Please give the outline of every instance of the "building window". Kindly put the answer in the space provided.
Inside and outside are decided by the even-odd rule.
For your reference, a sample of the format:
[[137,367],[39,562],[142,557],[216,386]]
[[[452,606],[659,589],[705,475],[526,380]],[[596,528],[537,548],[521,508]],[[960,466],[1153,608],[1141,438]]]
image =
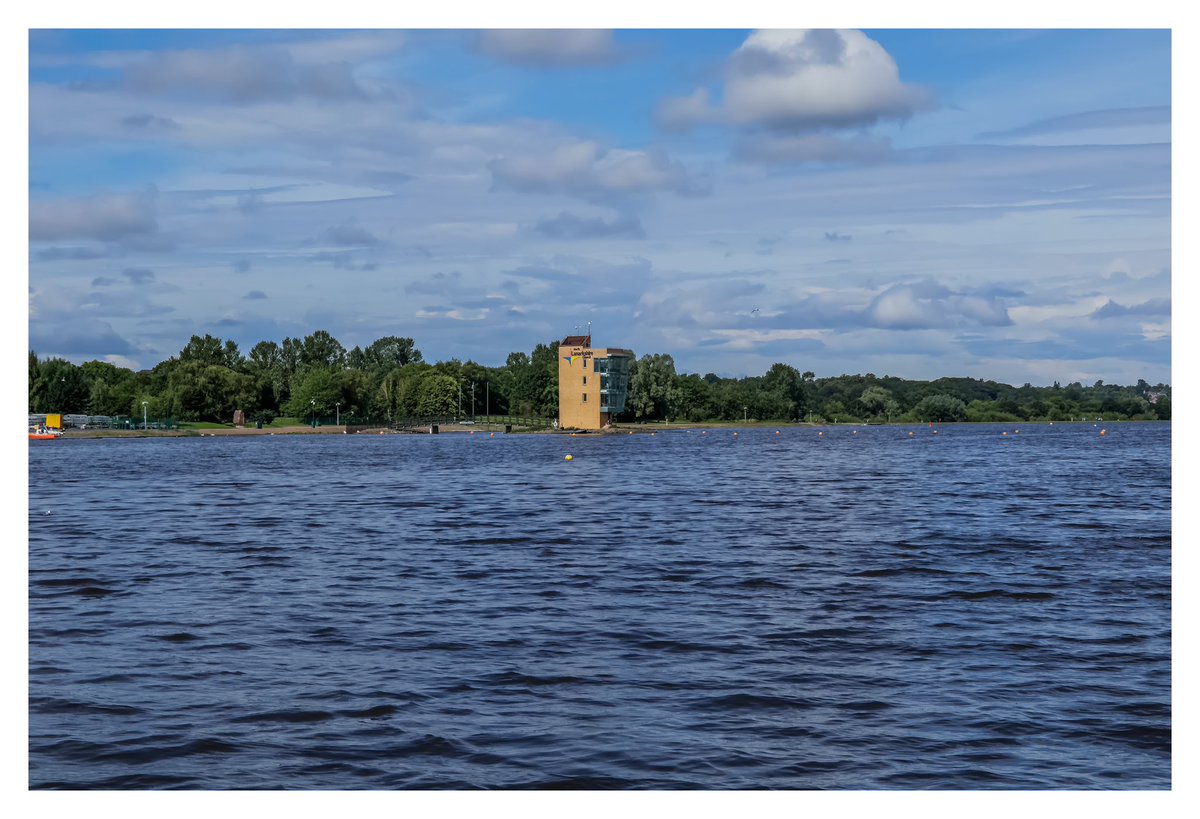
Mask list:
[[588,395],[587,393],[583,393],[582,395],[582,399],[583,403],[587,403],[588,399]]
[[582,367],[585,371],[588,367],[588,363],[589,359],[585,358],[584,358],[582,362]]
[[582,380],[582,384],[586,386],[587,382],[587,376],[583,376]]

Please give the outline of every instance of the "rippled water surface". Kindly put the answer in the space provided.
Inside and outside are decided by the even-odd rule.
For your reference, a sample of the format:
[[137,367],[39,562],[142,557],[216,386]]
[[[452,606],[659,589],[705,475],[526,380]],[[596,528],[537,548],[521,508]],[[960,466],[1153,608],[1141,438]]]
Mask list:
[[992,425],[897,428],[669,431],[648,435],[285,436],[30,442],[29,453],[29,782],[31,788],[412,788],[1157,789],[1170,787],[1170,425],[1110,424],[1105,437],[1089,424],[1004,428]]

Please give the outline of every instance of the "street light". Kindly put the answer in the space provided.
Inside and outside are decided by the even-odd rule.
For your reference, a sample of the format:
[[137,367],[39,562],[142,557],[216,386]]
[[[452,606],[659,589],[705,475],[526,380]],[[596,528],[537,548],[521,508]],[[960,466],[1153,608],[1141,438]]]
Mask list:
[[144,415],[143,428],[145,432],[148,429],[147,414],[147,401],[142,401],[143,411],[143,417]]
[[335,408],[336,413],[335,418],[335,426],[340,424],[340,403],[335,403]]
[[472,408],[471,417],[473,421],[475,419],[474,388],[475,382],[473,380],[471,383],[471,410]]
[[748,422],[748,407],[744,406],[744,423]]
[[315,399],[310,399],[310,404],[312,408],[312,415],[313,413],[312,422],[312,426],[314,429],[316,425],[315,420]]

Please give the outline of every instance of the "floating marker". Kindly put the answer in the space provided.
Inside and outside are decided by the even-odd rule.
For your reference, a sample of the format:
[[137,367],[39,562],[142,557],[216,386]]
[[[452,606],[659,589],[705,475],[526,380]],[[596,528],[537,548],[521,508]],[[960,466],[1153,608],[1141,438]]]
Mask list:
[[1106,435],[1106,430],[1102,428],[1099,434],[1102,436]]
[[573,460],[573,456],[569,454],[565,456],[565,460],[568,461],[569,461]]
[[1003,431],[1002,434],[1002,436],[1006,436],[1008,435],[1007,431]]
[[470,435],[474,435],[475,434],[475,430],[470,430],[469,433]]
[[908,437],[914,437],[914,433],[911,431],[908,432]]
[[774,433],[777,435],[781,434],[780,433],[778,430]]
[[858,430],[854,430],[853,429],[852,434],[856,435],[858,434]]
[[1020,430],[1019,429],[1014,431],[1014,434],[1019,434],[1020,432]]
[[489,434],[489,437],[493,437],[494,439],[494,434],[495,434],[494,432]]

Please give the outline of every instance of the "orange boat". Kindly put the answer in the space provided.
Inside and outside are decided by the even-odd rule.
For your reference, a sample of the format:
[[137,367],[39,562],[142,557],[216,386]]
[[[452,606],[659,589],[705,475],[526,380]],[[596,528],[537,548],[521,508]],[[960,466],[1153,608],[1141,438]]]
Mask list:
[[57,429],[42,427],[30,428],[28,435],[30,440],[45,440],[56,439],[62,435],[62,431]]

